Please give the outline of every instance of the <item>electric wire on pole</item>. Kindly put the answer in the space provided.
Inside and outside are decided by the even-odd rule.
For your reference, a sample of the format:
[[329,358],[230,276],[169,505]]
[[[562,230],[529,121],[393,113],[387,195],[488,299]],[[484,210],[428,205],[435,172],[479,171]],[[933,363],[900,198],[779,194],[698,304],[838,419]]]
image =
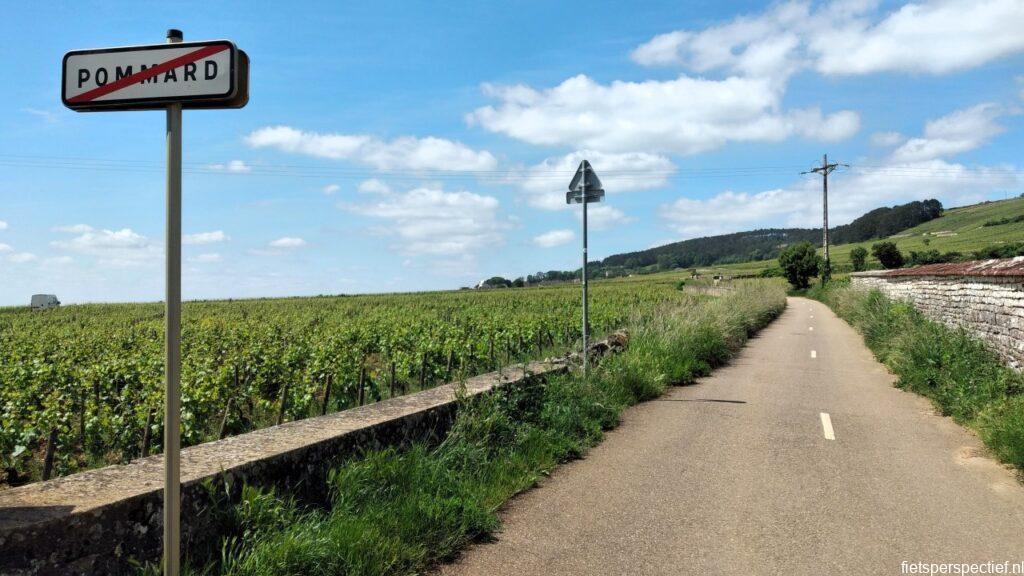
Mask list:
[[829,164],[827,154],[824,154],[821,166],[800,173],[805,174],[815,173],[821,174],[823,178],[823,246],[824,268],[822,272],[822,285],[824,286],[830,280],[831,272],[831,266],[829,249],[828,224],[828,175],[840,166],[849,167],[849,164],[835,163]]

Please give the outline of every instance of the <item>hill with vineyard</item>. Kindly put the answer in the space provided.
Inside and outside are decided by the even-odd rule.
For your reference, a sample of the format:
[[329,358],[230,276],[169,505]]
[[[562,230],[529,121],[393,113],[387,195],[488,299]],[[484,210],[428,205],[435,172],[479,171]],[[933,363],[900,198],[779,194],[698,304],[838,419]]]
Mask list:
[[[803,241],[819,242],[822,236],[822,228],[784,228],[780,229],[762,229],[686,240],[640,251],[609,256],[596,265],[602,269],[611,271],[617,268],[632,271],[654,266],[660,269],[693,267],[774,259],[786,245]],[[880,207],[864,214],[850,223],[830,228],[830,235],[834,244],[842,244],[883,238],[939,217],[943,213],[940,201],[932,199],[888,207]]]

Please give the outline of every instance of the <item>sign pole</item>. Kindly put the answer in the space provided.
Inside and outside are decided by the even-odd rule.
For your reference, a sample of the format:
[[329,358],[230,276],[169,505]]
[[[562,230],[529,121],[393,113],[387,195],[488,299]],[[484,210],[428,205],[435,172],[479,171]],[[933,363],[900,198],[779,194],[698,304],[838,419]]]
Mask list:
[[[180,570],[180,384],[181,288],[181,213],[182,209],[181,182],[182,103],[172,103],[167,106],[166,115],[167,172],[166,177],[167,195],[166,218],[166,279],[165,420],[164,437],[165,471],[163,522],[163,563],[165,576],[179,576]],[[172,29],[167,32],[167,43],[180,43],[183,39],[182,31]]]
[[249,97],[249,58],[229,39],[184,43],[181,30],[170,29],[165,44],[71,50],[62,59],[61,101],[67,108],[79,112],[142,110],[163,110],[166,115],[165,337],[165,364],[163,534],[162,566],[165,576],[179,576],[181,548],[181,474],[180,470],[181,364],[182,118],[182,109],[220,109],[245,107]]
[[586,167],[584,167],[584,174],[581,180],[582,186],[582,237],[583,244],[582,265],[582,350],[583,355],[582,364],[584,377],[587,373],[588,363],[588,281],[587,266],[588,260],[587,237],[587,210],[586,181]]
[[588,213],[587,204],[592,201],[598,202],[604,197],[605,193],[603,186],[587,160],[583,159],[569,185],[569,189],[566,195],[566,204],[582,203],[582,243],[583,247],[581,276],[582,298],[582,370],[585,377],[587,373],[589,361],[588,354],[589,322],[588,297]]

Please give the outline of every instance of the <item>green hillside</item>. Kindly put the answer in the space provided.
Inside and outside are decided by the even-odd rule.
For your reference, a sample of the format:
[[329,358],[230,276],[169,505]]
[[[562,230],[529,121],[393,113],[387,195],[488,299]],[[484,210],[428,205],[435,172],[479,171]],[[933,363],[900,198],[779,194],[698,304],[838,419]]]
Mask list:
[[[906,257],[911,251],[936,250],[943,253],[954,251],[966,254],[989,246],[1003,243],[1024,242],[1024,198],[1015,198],[1006,200],[990,202],[948,209],[939,217],[889,237]],[[767,268],[777,266],[777,259],[725,265],[704,269],[708,272],[719,271],[731,275],[741,275],[756,274]],[[849,255],[853,247],[862,246],[870,252],[871,246],[880,240],[869,241],[832,246],[831,253],[834,268],[839,272],[848,271],[852,268]],[[989,222],[1012,220],[1018,216],[1022,221],[990,226],[984,226]],[[869,256],[868,266],[878,267],[878,262]]]
[[[821,228],[769,228],[689,239],[643,250],[612,255],[594,263],[595,272],[600,276],[602,272],[614,275],[633,273],[647,273],[675,268],[685,268],[774,259],[786,245],[806,241],[817,242],[821,237]],[[830,228],[830,237],[838,244],[879,239],[939,217],[943,207],[938,200],[912,201],[903,205],[880,207],[866,213],[849,223]]]

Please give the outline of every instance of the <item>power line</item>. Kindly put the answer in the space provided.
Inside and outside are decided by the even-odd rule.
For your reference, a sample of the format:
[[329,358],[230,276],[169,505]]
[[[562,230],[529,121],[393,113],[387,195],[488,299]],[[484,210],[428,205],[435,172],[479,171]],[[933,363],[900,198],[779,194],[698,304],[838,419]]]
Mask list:
[[806,171],[800,173],[805,174],[816,173],[821,175],[823,179],[823,237],[824,267],[822,274],[822,285],[826,284],[830,277],[831,270],[829,252],[828,221],[828,175],[841,166],[849,168],[848,164],[833,163],[829,164],[827,154],[823,155],[822,166]]
[[[518,167],[503,169],[468,169],[448,170],[436,168],[361,168],[304,164],[272,164],[262,163],[246,164],[233,169],[231,161],[183,162],[183,172],[192,175],[268,176],[295,178],[357,179],[384,178],[398,180],[419,180],[428,179],[471,180],[494,183],[514,183],[526,180],[558,182],[573,171],[554,168]],[[124,159],[0,154],[0,166],[27,169],[51,169],[131,173],[163,172],[163,164],[156,160]],[[763,165],[753,166],[643,168],[603,169],[606,179],[662,180],[672,177],[687,177],[707,179],[782,176],[800,168],[792,165]],[[1024,179],[1024,170],[1008,167],[938,167],[872,164],[855,165],[850,170],[857,175],[915,179],[950,177],[967,180],[1002,176]]]

